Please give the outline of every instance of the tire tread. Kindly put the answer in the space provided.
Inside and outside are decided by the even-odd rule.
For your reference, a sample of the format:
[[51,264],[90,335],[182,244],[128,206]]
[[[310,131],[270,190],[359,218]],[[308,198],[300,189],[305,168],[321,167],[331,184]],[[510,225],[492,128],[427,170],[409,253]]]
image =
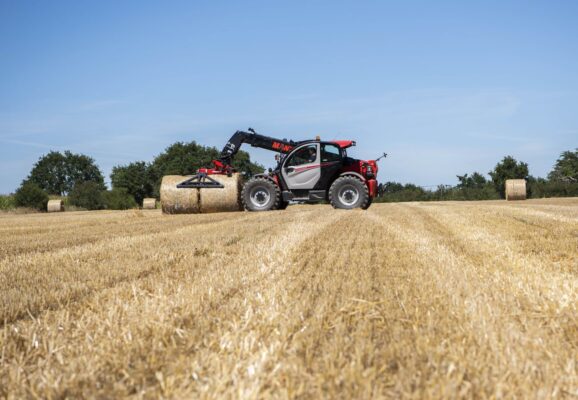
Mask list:
[[330,203],[334,208],[338,209],[342,209],[345,207],[340,207],[337,197],[337,193],[336,193],[341,185],[347,182],[359,184],[361,191],[360,196],[362,196],[361,202],[357,208],[360,208],[364,210],[368,209],[371,204],[371,200],[369,196],[369,191],[366,184],[358,178],[350,175],[346,175],[338,178],[334,181],[330,187],[328,195]]
[[[241,201],[244,209],[248,211],[267,211],[279,209],[280,204],[281,200],[281,195],[280,190],[277,184],[270,179],[262,176],[257,176],[250,179],[243,187],[241,193]],[[254,186],[255,182],[264,183],[273,186],[275,194],[274,195],[274,201],[272,205],[269,209],[257,210],[252,210],[247,202],[246,198],[247,190]]]

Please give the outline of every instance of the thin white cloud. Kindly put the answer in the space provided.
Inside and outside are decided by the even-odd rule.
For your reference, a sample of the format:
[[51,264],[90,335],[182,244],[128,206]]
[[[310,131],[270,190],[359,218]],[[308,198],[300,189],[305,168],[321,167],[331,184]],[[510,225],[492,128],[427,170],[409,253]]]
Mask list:
[[42,143],[26,141],[7,139],[0,139],[0,142],[5,143],[18,145],[23,146],[39,148],[52,149],[57,149],[61,148],[61,146],[55,145],[49,145]]

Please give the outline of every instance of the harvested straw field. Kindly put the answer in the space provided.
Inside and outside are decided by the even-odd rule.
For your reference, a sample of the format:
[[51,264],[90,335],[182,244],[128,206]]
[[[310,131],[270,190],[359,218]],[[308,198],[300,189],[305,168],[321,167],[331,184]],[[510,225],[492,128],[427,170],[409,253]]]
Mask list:
[[460,397],[576,398],[578,394],[578,199],[513,202],[470,202],[375,204],[367,211],[339,211],[327,206],[291,206],[284,212],[163,215],[160,210],[115,212],[75,212],[60,214],[0,215],[0,397],[89,398],[137,397],[200,398],[427,398]]

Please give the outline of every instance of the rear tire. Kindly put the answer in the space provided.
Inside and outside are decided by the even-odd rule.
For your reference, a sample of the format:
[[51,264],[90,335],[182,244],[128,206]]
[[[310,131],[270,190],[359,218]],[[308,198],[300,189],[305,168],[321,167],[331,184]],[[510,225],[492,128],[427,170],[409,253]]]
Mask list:
[[278,207],[276,208],[279,210],[284,210],[288,207],[289,203],[289,202],[281,200]]
[[366,184],[358,178],[351,176],[343,176],[334,181],[329,190],[329,201],[334,208],[341,209],[351,209],[358,208],[367,209],[370,204],[369,192]]
[[271,180],[261,176],[251,178],[243,187],[241,195],[241,199],[244,209],[248,211],[265,211],[274,210],[278,208],[280,204],[280,191],[278,186]]

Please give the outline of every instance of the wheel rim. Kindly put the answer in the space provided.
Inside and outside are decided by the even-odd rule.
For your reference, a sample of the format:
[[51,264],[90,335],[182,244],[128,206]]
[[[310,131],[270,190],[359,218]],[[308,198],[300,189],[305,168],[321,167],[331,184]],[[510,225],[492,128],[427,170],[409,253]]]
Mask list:
[[250,193],[250,198],[251,202],[254,206],[258,208],[262,208],[266,207],[269,202],[271,197],[269,191],[262,187],[257,187],[252,189]]
[[360,195],[358,190],[355,186],[351,185],[344,185],[340,190],[338,194],[339,199],[344,205],[348,206],[352,206],[357,203]]

